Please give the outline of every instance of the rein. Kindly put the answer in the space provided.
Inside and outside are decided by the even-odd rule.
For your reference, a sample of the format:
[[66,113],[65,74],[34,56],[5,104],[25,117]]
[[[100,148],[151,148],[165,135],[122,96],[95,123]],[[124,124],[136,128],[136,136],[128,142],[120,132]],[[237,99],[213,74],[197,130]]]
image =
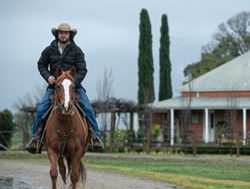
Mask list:
[[59,110],[60,111],[64,110],[63,109],[63,105],[59,103],[55,103],[55,109]]

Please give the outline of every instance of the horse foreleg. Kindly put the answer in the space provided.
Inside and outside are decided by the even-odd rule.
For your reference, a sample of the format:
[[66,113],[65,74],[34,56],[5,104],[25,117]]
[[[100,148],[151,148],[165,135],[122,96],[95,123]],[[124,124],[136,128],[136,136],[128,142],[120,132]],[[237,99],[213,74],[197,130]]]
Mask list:
[[80,164],[81,158],[78,154],[74,154],[74,157],[72,158],[71,167],[71,172],[70,176],[72,185],[71,184],[72,188],[72,189],[76,189],[77,183],[79,181],[80,177],[80,170],[81,166]]
[[57,189],[56,183],[57,181],[58,173],[57,169],[58,155],[50,148],[48,148],[47,151],[48,157],[50,161],[50,173],[52,185],[52,189]]
[[79,167],[79,164],[75,163],[72,165],[72,171],[70,175],[72,186],[71,184],[72,188],[72,189],[76,189],[77,183],[79,179],[79,175],[78,171]]

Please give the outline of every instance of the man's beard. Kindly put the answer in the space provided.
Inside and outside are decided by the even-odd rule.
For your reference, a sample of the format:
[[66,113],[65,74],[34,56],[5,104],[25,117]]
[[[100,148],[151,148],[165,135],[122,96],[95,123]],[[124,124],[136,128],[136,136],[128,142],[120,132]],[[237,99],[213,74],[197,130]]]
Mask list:
[[64,44],[68,43],[69,41],[69,39],[63,39],[63,40],[59,38],[58,40],[60,40],[58,41]]

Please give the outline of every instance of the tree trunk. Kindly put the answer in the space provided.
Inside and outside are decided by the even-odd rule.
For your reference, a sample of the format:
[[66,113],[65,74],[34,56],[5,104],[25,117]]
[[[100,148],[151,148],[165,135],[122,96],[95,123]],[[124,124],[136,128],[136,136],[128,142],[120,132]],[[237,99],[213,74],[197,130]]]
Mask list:
[[109,144],[109,153],[112,153],[113,149],[113,141],[115,130],[115,113],[116,112],[112,111],[111,116],[111,127],[110,131]]

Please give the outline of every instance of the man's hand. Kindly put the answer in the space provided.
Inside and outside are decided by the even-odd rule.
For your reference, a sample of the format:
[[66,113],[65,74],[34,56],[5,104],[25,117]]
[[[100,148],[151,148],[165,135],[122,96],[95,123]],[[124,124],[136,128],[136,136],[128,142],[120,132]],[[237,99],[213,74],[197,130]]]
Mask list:
[[55,84],[55,80],[56,81],[54,76],[50,76],[48,79],[48,83],[51,85]]

